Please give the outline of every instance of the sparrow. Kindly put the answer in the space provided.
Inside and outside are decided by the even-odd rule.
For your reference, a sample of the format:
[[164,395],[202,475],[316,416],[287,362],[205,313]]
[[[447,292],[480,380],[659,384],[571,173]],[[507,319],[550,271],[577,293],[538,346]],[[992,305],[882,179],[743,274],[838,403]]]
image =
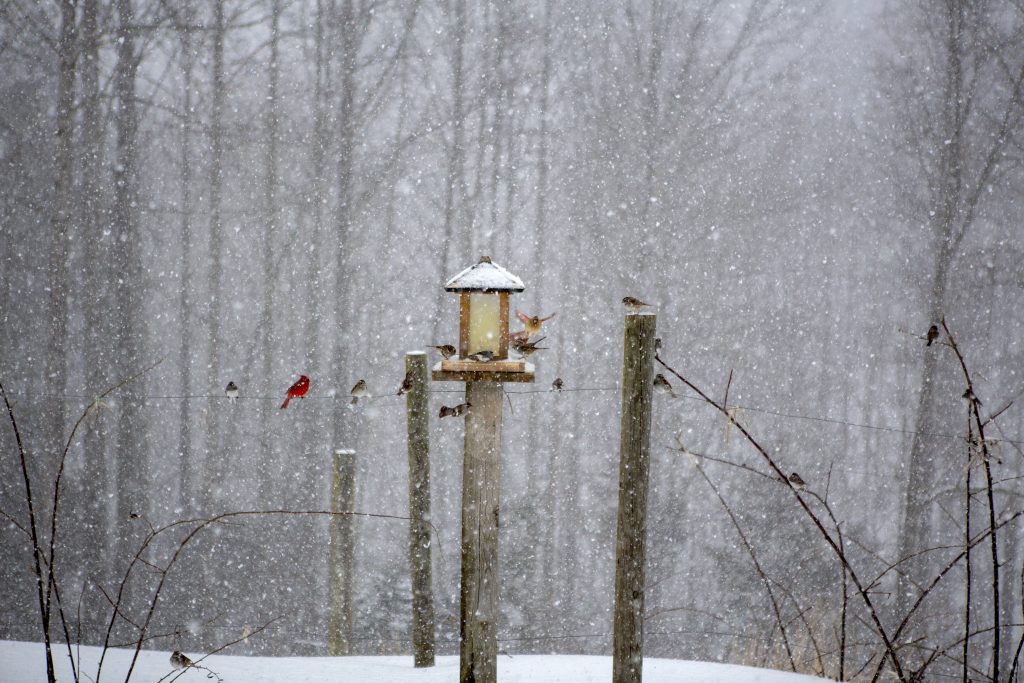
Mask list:
[[553,318],[557,314],[553,313],[549,316],[542,318],[538,316],[528,316],[517,309],[516,314],[517,318],[524,324],[527,339],[539,333],[543,323]]
[[401,396],[411,390],[413,386],[413,377],[411,373],[407,373],[397,393],[398,396]]
[[552,390],[560,392],[563,388],[563,381],[560,377],[556,377],[551,386]]
[[622,304],[626,307],[627,311],[634,312],[640,311],[643,307],[650,307],[650,305],[633,297],[627,296],[622,299]]
[[237,385],[233,381],[229,381],[225,389],[225,394],[229,399],[233,400],[238,398],[239,394],[239,389]]
[[937,325],[932,324],[929,328],[926,334],[926,346],[931,346],[933,342],[937,339],[939,335],[939,331]]
[[789,475],[788,480],[795,488],[800,489],[804,488],[806,485],[806,483],[798,473],[794,471]]
[[444,359],[449,359],[457,353],[457,349],[452,345],[447,344],[443,345],[435,345],[431,347],[437,350],[441,354]]
[[310,387],[310,378],[302,374],[299,379],[287,390],[286,398],[280,407],[282,409],[286,409],[288,406],[291,399],[297,397],[302,397],[307,394]]
[[195,665],[190,658],[180,651],[176,650],[170,656],[170,663],[174,669],[182,669]]
[[529,356],[536,351],[548,348],[549,347],[540,347],[536,345],[546,338],[545,337],[541,337],[532,343],[522,339],[515,339],[512,344],[513,349],[519,353],[524,358]]
[[366,383],[364,379],[359,379],[350,391],[352,397],[351,404],[356,405],[359,399],[365,397],[369,396],[369,392]]
[[466,358],[478,362],[487,362],[493,359],[494,353],[488,350],[484,350],[470,355]]
[[453,407],[441,406],[439,414],[439,418],[442,418],[450,416],[455,417],[460,417],[466,413],[471,406],[469,402],[460,404]]
[[659,391],[659,392],[668,394],[674,398],[678,398],[671,385],[662,373],[657,373],[653,382],[655,390]]

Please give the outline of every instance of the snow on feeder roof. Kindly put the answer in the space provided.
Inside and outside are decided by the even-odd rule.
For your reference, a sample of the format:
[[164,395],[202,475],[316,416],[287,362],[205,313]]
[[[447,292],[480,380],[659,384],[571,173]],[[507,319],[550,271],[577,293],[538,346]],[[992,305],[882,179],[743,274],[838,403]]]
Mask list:
[[517,277],[504,268],[492,262],[489,256],[482,256],[479,262],[465,269],[450,279],[445,285],[445,290],[451,292],[522,292],[525,288],[523,282]]

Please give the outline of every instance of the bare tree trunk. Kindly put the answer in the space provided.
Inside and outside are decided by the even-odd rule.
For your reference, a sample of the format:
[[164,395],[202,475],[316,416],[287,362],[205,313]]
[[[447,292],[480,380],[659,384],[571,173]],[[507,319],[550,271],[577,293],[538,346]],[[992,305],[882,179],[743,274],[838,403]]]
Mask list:
[[[277,206],[279,109],[279,99],[278,95],[280,76],[279,56],[281,0],[272,0],[270,16],[270,57],[264,131],[266,150],[264,170],[264,219],[262,304],[260,322],[262,360],[261,367],[261,378],[273,378],[273,366],[274,320],[273,313],[275,282],[274,236],[278,226],[280,213]],[[277,484],[277,464],[269,444],[269,426],[271,410],[277,409],[273,403],[265,402],[261,410],[259,470],[259,499],[262,504],[268,503]]]
[[[192,459],[192,422],[191,418],[192,370],[192,310],[194,302],[191,298],[193,283],[192,263],[193,227],[191,218],[193,201],[192,194],[193,173],[191,144],[194,126],[193,101],[193,38],[186,27],[181,33],[182,47],[181,65],[184,95],[182,114],[180,145],[181,227],[181,241],[179,315],[180,327],[179,360],[179,386],[183,397],[179,410],[178,456],[179,460],[178,480],[180,504],[183,510],[191,512],[195,506],[194,493],[199,482]],[[190,5],[185,11],[184,22],[191,24],[193,19]]]
[[[226,34],[224,0],[214,0],[214,25],[212,29],[212,102],[210,127],[210,170],[209,183],[210,213],[209,236],[209,300],[207,304],[208,368],[205,393],[213,391],[221,385],[220,363],[222,300],[223,248],[222,202],[224,153],[224,121],[226,92],[224,51]],[[208,506],[218,497],[227,464],[220,450],[220,416],[209,401],[206,407],[206,445],[204,471],[201,475],[204,486],[203,504]]]
[[[452,102],[451,107],[452,135],[451,142],[447,149],[447,168],[445,189],[443,233],[440,237],[441,249],[439,268],[441,277],[445,278],[455,272],[449,272],[452,253],[452,245],[462,243],[457,221],[464,216],[466,194],[465,181],[465,132],[466,116],[464,100],[465,96],[464,56],[466,33],[466,0],[454,0],[453,15],[448,22],[453,53],[452,62]],[[446,343],[440,337],[443,306],[448,296],[439,288],[437,294],[432,339],[435,344]],[[454,256],[458,259],[463,257],[462,250],[456,248]]]
[[[76,0],[61,2],[61,21],[58,48],[58,87],[56,109],[56,141],[54,159],[54,191],[51,242],[49,256],[49,285],[50,305],[45,380],[47,391],[62,397],[67,387],[66,341],[68,322],[68,290],[69,230],[72,218],[74,175],[74,94],[78,51],[76,23]],[[50,402],[51,415],[47,425],[49,435],[48,448],[56,452],[60,445],[65,427],[65,406],[63,400],[59,399]]]
[[[135,18],[132,0],[117,0],[118,30],[117,60],[114,76],[114,93],[117,104],[115,124],[117,133],[114,184],[113,224],[115,239],[113,263],[117,276],[114,293],[117,323],[115,347],[120,367],[137,372],[142,363],[141,294],[145,286],[140,259],[137,209],[138,199],[138,140],[139,118],[136,96],[136,78],[141,57],[135,45]],[[143,422],[141,388],[133,383],[123,389],[121,418],[119,422],[116,458],[116,470],[118,493],[114,530],[125,527],[131,513],[145,513],[148,505],[146,470],[148,450],[143,444],[144,426]],[[120,557],[131,556],[129,540],[122,534],[114,547],[120,548]]]

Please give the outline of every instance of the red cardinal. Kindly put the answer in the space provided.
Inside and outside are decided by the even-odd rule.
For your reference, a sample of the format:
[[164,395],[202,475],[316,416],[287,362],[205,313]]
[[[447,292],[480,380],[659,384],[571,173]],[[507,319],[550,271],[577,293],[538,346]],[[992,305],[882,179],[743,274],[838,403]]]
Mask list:
[[283,409],[287,408],[291,399],[297,397],[302,397],[308,392],[310,385],[310,380],[306,375],[301,375],[299,379],[287,390],[287,395],[285,400],[279,408]]

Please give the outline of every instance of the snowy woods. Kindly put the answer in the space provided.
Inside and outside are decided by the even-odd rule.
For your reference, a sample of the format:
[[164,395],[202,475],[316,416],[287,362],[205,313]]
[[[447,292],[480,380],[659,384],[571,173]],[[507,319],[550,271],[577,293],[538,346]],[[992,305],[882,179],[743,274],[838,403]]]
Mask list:
[[[355,511],[377,515],[353,518],[351,653],[411,653],[405,398],[399,396],[405,351],[458,342],[458,301],[442,284],[486,253],[525,282],[512,307],[546,317],[534,385],[506,386],[501,493],[501,653],[610,654],[624,295],[654,303],[663,373],[674,391],[654,395],[644,654],[745,663],[851,680],[1008,680],[1018,675],[1024,610],[1024,201],[1024,8],[1018,0],[807,1],[727,0],[9,0],[0,4],[0,383],[9,402],[0,413],[0,638],[41,641],[40,601],[51,594],[53,641],[133,645],[161,580],[144,647],[205,652],[235,641],[230,654],[324,655],[328,645],[328,519],[328,511],[334,449],[355,450]],[[461,384],[430,384],[431,523],[438,652],[458,652],[461,420],[436,417],[463,400]],[[29,477],[41,555],[33,553],[25,474]],[[209,523],[182,549],[183,536],[217,514],[262,511]],[[310,377],[308,392],[278,408],[299,375]],[[362,378],[368,394],[352,405],[349,390]]]

